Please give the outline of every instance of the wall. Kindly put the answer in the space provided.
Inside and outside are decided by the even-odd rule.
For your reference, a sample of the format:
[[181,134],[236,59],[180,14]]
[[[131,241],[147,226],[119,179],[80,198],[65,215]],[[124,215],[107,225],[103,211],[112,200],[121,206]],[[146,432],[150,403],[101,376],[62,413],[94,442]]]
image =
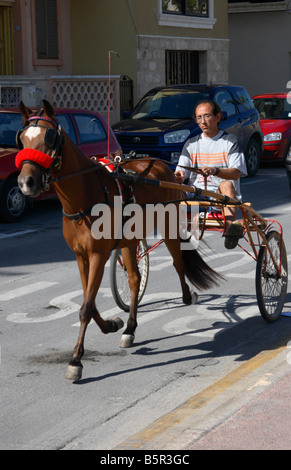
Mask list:
[[228,82],[228,35],[227,0],[214,1],[214,16],[217,20],[212,28],[189,28],[158,25],[159,0],[110,0],[106,2],[91,0],[86,0],[86,7],[77,0],[71,0],[71,20],[73,63],[73,74],[108,74],[108,49],[120,53],[120,59],[112,55],[111,62],[111,73],[117,75],[127,75],[134,81],[134,98],[135,102],[149,89],[156,85],[163,85],[165,81],[165,49],[182,50],[200,50],[201,70],[200,81]]
[[251,96],[261,93],[286,91],[287,80],[291,80],[291,46],[290,42],[291,16],[287,11],[273,11],[271,12],[261,12],[237,13],[229,15],[230,57],[229,79],[232,84],[242,85],[246,87]]
[[13,6],[14,16],[14,33],[15,55],[15,74],[33,77],[41,75],[58,74],[70,74],[72,66],[71,61],[72,54],[71,49],[70,20],[70,0],[58,0],[59,24],[59,40],[60,60],[55,63],[52,61],[48,61],[44,64],[37,63],[35,59],[35,51],[33,3],[34,0],[17,0]]
[[136,71],[137,67],[136,58],[136,32],[130,11],[132,0],[111,0],[106,2],[93,0],[86,0],[86,6],[80,4],[80,0],[71,0],[71,20],[72,40],[73,58],[72,73],[78,75],[82,74],[86,75],[95,74],[105,75],[108,74],[109,64],[109,56],[108,51],[116,51],[120,56],[120,58],[111,53],[111,73],[114,75],[127,75],[136,82]]

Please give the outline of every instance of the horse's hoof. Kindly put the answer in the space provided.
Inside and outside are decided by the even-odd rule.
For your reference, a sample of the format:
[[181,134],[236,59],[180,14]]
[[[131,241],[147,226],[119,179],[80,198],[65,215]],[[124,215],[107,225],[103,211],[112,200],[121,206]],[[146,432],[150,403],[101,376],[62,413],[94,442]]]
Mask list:
[[127,334],[123,334],[120,341],[119,347],[122,348],[128,348],[132,346],[134,341],[134,335]]
[[195,304],[198,300],[198,294],[196,292],[192,292],[191,294],[192,298],[192,304]]
[[83,369],[82,365],[80,366],[78,366],[68,365],[67,371],[65,375],[65,378],[72,381],[76,381],[81,379],[82,375],[82,369]]
[[119,329],[123,328],[124,324],[124,322],[118,317],[112,319],[109,321],[113,322],[116,329],[114,329],[114,332],[118,331]]

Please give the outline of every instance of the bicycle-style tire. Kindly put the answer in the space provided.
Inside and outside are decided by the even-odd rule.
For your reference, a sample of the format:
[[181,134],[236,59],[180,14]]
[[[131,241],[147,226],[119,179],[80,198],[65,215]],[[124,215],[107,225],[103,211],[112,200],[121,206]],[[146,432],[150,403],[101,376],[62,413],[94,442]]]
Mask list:
[[[128,274],[122,258],[121,250],[114,250],[111,255],[110,264],[110,284],[113,297],[118,307],[125,311],[129,311],[130,305],[130,299],[131,295],[128,283]],[[141,275],[141,279],[138,299],[138,303],[140,303],[146,290],[149,274],[149,259],[148,248],[146,240],[141,240],[139,244],[137,253],[138,267]]]
[[280,275],[278,274],[275,266],[268,249],[266,245],[262,245],[259,251],[256,270],[256,292],[259,309],[262,316],[267,322],[274,322],[280,317],[285,301],[287,291],[288,279],[288,265],[286,249],[283,239],[281,241],[281,235],[276,231],[270,231],[266,236],[269,247],[278,266],[280,265],[280,252],[281,254],[281,271]]

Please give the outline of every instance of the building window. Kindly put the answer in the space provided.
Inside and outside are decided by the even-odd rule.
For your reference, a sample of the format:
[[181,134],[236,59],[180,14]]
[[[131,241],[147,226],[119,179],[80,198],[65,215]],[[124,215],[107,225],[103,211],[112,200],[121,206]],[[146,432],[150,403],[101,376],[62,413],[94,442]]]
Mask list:
[[197,16],[208,17],[208,0],[162,0],[162,12],[168,14],[177,14],[184,15]]
[[36,43],[37,59],[42,60],[59,59],[58,34],[57,3],[57,0],[35,0],[35,14],[36,36]]
[[166,85],[194,83],[199,83],[199,52],[195,51],[176,51],[166,50]]
[[217,20],[214,16],[214,0],[157,0],[157,18],[159,27],[160,26],[205,29],[213,29],[214,26]]

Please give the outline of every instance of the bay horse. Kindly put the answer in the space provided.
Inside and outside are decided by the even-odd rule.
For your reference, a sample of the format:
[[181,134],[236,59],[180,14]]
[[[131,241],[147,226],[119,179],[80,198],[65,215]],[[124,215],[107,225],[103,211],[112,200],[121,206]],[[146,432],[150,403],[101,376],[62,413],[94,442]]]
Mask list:
[[[82,283],[84,298],[79,314],[80,326],[77,342],[65,377],[74,381],[81,379],[83,366],[81,362],[84,352],[84,341],[86,329],[92,317],[104,334],[115,332],[124,326],[120,318],[104,320],[96,309],[95,300],[103,276],[105,264],[109,258],[111,251],[118,246],[122,251],[122,255],[128,274],[128,280],[131,296],[129,315],[126,327],[121,339],[120,347],[128,347],[132,346],[137,323],[137,310],[140,275],[137,264],[136,253],[139,240],[135,238],[130,240],[123,235],[118,241],[114,237],[97,239],[92,236],[92,225],[96,219],[92,214],[92,207],[98,203],[103,203],[110,208],[110,222],[114,225],[112,200],[120,194],[117,181],[103,165],[90,159],[84,155],[61,128],[55,117],[53,108],[47,100],[43,100],[42,107],[36,115],[21,102],[20,108],[24,121],[24,128],[18,132],[17,138],[19,151],[16,158],[16,164],[19,169],[18,183],[23,195],[37,197],[49,182],[53,182],[57,194],[62,206],[63,214],[63,235],[68,245],[75,253]],[[205,263],[196,250],[182,251],[179,236],[173,240],[166,232],[164,240],[170,253],[181,284],[183,303],[192,304],[192,296],[185,279],[185,274],[192,284],[201,289],[207,289],[218,281],[219,275]],[[123,160],[123,169],[153,180],[176,182],[173,172],[163,161],[138,159],[129,161]],[[147,204],[155,204],[167,201],[178,201],[181,197],[181,192],[176,189],[150,187],[137,181],[133,189],[135,200],[144,210]]]

